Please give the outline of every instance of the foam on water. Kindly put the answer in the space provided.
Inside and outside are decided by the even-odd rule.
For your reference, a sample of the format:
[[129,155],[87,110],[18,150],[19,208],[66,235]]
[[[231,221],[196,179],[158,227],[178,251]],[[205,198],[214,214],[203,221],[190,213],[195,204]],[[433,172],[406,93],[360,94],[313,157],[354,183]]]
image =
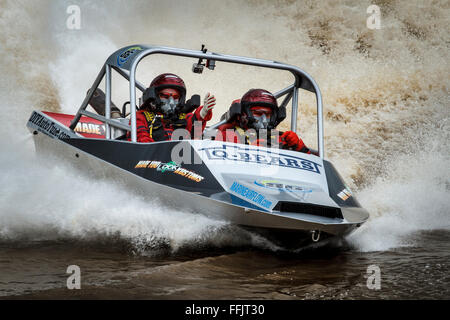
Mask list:
[[185,212],[171,210],[155,202],[144,201],[114,184],[87,178],[69,170],[68,166],[60,165],[51,159],[45,159],[52,165],[42,163],[29,152],[15,146],[1,146],[6,152],[1,155],[2,168],[9,168],[2,171],[1,182],[5,187],[0,197],[1,214],[0,219],[0,234],[3,239],[14,240],[48,240],[80,238],[89,240],[98,237],[120,237],[132,241],[145,239],[150,244],[158,245],[158,241],[170,239],[171,245],[176,247],[186,241],[191,241],[207,232],[211,232],[226,224]]
[[448,121],[446,126],[436,130],[442,129],[441,141],[428,141],[426,150],[416,151],[406,154],[401,154],[391,158],[386,163],[386,173],[376,178],[370,185],[359,192],[359,198],[362,204],[371,214],[371,219],[359,230],[349,237],[350,242],[356,247],[363,251],[377,251],[386,250],[397,247],[414,245],[409,236],[417,231],[428,230],[450,230],[450,220],[449,216],[450,200],[449,194],[450,184],[450,159],[448,153],[443,154],[443,145],[447,144],[448,151],[449,132]]

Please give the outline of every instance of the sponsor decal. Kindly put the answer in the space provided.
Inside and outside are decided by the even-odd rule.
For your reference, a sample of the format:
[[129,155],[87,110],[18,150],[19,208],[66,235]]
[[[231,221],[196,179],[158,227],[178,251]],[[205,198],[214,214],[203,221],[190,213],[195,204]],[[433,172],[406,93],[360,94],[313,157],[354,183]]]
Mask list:
[[344,189],[339,193],[336,195],[344,201],[348,199],[348,198],[352,196],[352,195],[351,191],[346,188]]
[[172,161],[168,163],[162,163],[156,167],[157,171],[159,171],[163,172],[163,173],[167,171],[172,172],[176,171],[179,167],[175,162]]
[[287,184],[280,181],[274,180],[257,180],[259,181],[254,181],[254,184],[261,187],[278,190],[278,191],[302,193],[311,193],[313,190],[310,188],[299,186],[300,185]]
[[136,47],[132,47],[127,49],[118,55],[117,59],[117,63],[120,67],[128,61],[128,59],[138,51],[142,51],[144,49],[136,45]]
[[233,182],[232,186],[230,187],[230,191],[237,194],[250,201],[258,205],[268,209],[271,207],[272,203],[273,202],[265,198],[265,196],[256,191],[242,185],[237,182]]
[[247,147],[241,147],[237,145],[221,145],[223,146],[198,149],[200,151],[204,151],[209,160],[228,160],[262,164],[298,169],[320,174],[320,169],[321,165],[310,160],[286,154],[258,149],[250,149]]
[[39,128],[38,130],[52,137],[54,137],[58,139],[70,138],[70,135],[67,134],[52,121],[49,119],[38,113],[34,112],[31,116],[29,120],[29,121],[35,125]]
[[75,128],[74,132],[75,131],[79,133],[93,134],[100,135],[105,135],[106,131],[105,129],[105,125],[90,123],[85,123],[79,122]]
[[168,172],[173,172],[173,173],[181,176],[196,182],[200,182],[205,178],[200,175],[189,170],[183,168],[172,161],[167,163],[165,163],[158,161],[143,160],[138,162],[135,166],[135,168],[146,168],[155,169],[159,172],[163,173]]

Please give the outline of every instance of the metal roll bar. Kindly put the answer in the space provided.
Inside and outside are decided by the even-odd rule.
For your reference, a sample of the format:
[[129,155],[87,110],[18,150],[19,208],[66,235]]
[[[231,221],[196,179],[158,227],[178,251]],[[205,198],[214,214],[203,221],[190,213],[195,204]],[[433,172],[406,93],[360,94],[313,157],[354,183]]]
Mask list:
[[[118,50],[109,57],[106,62],[84,100],[70,126],[72,131],[80,119],[82,115],[90,116],[93,114],[85,110],[94,92],[105,75],[106,75],[106,94],[105,117],[99,116],[106,125],[107,139],[111,137],[110,130],[110,126],[118,127],[127,130],[131,132],[131,142],[137,142],[136,123],[136,86],[141,91],[145,91],[145,87],[136,80],[136,70],[139,63],[144,57],[154,54],[163,54],[202,59],[215,62],[219,61],[289,71],[295,76],[295,83],[274,94],[276,98],[280,97],[287,94],[288,95],[283,102],[287,104],[292,95],[291,130],[296,132],[297,126],[298,98],[298,89],[304,89],[312,92],[316,94],[317,114],[317,132],[319,157],[324,158],[323,125],[323,115],[322,98],[320,90],[314,79],[307,73],[298,67],[274,61],[213,53],[193,50],[158,46],[132,45]],[[131,126],[127,126],[114,119],[110,119],[111,93],[111,70],[115,70],[129,81]],[[211,127],[217,127],[217,124]]]

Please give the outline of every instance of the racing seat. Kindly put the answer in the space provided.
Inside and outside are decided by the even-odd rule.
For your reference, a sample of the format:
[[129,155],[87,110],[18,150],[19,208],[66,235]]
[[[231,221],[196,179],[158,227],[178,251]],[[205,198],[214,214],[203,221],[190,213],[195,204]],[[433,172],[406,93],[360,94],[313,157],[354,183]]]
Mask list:
[[239,101],[240,100],[235,100],[230,107],[227,112],[226,112],[221,116],[220,121],[224,121],[227,123],[233,122],[236,118],[237,116],[241,114],[241,105]]

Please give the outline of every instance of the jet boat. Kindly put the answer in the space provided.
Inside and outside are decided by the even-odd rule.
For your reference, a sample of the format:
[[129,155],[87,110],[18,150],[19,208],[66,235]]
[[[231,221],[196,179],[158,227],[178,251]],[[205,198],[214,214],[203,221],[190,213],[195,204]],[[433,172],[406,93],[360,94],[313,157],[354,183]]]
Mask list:
[[[362,208],[331,162],[324,158],[322,99],[319,87],[311,76],[298,67],[274,61],[208,52],[205,48],[199,51],[169,47],[142,45],[132,45],[117,50],[106,61],[75,115],[43,111],[33,111],[26,125],[33,135],[37,152],[55,155],[91,174],[123,182],[141,194],[157,199],[168,206],[201,214],[268,235],[286,236],[293,241],[317,242],[330,237],[341,237],[347,235],[365,222],[370,214]],[[212,138],[217,127],[227,121],[231,108],[219,122],[205,129],[203,139],[175,140],[150,143],[138,143],[136,130],[137,90],[144,92],[147,88],[136,79],[136,71],[140,60],[157,54],[161,54],[194,59],[193,72],[202,73],[204,67],[213,71],[217,63],[241,64],[262,68],[271,68],[291,73],[295,77],[292,84],[274,94],[277,99],[284,99],[279,105],[282,111],[291,106],[290,129],[296,133],[299,91],[305,90],[315,93],[317,109],[317,152],[309,154],[288,150],[216,141]],[[111,100],[112,72],[116,72],[129,82],[129,101],[120,110]],[[199,105],[199,96],[194,96],[186,104],[191,110]],[[105,86],[104,93],[99,87],[103,79]],[[96,112],[88,111],[88,106],[92,107]]]

